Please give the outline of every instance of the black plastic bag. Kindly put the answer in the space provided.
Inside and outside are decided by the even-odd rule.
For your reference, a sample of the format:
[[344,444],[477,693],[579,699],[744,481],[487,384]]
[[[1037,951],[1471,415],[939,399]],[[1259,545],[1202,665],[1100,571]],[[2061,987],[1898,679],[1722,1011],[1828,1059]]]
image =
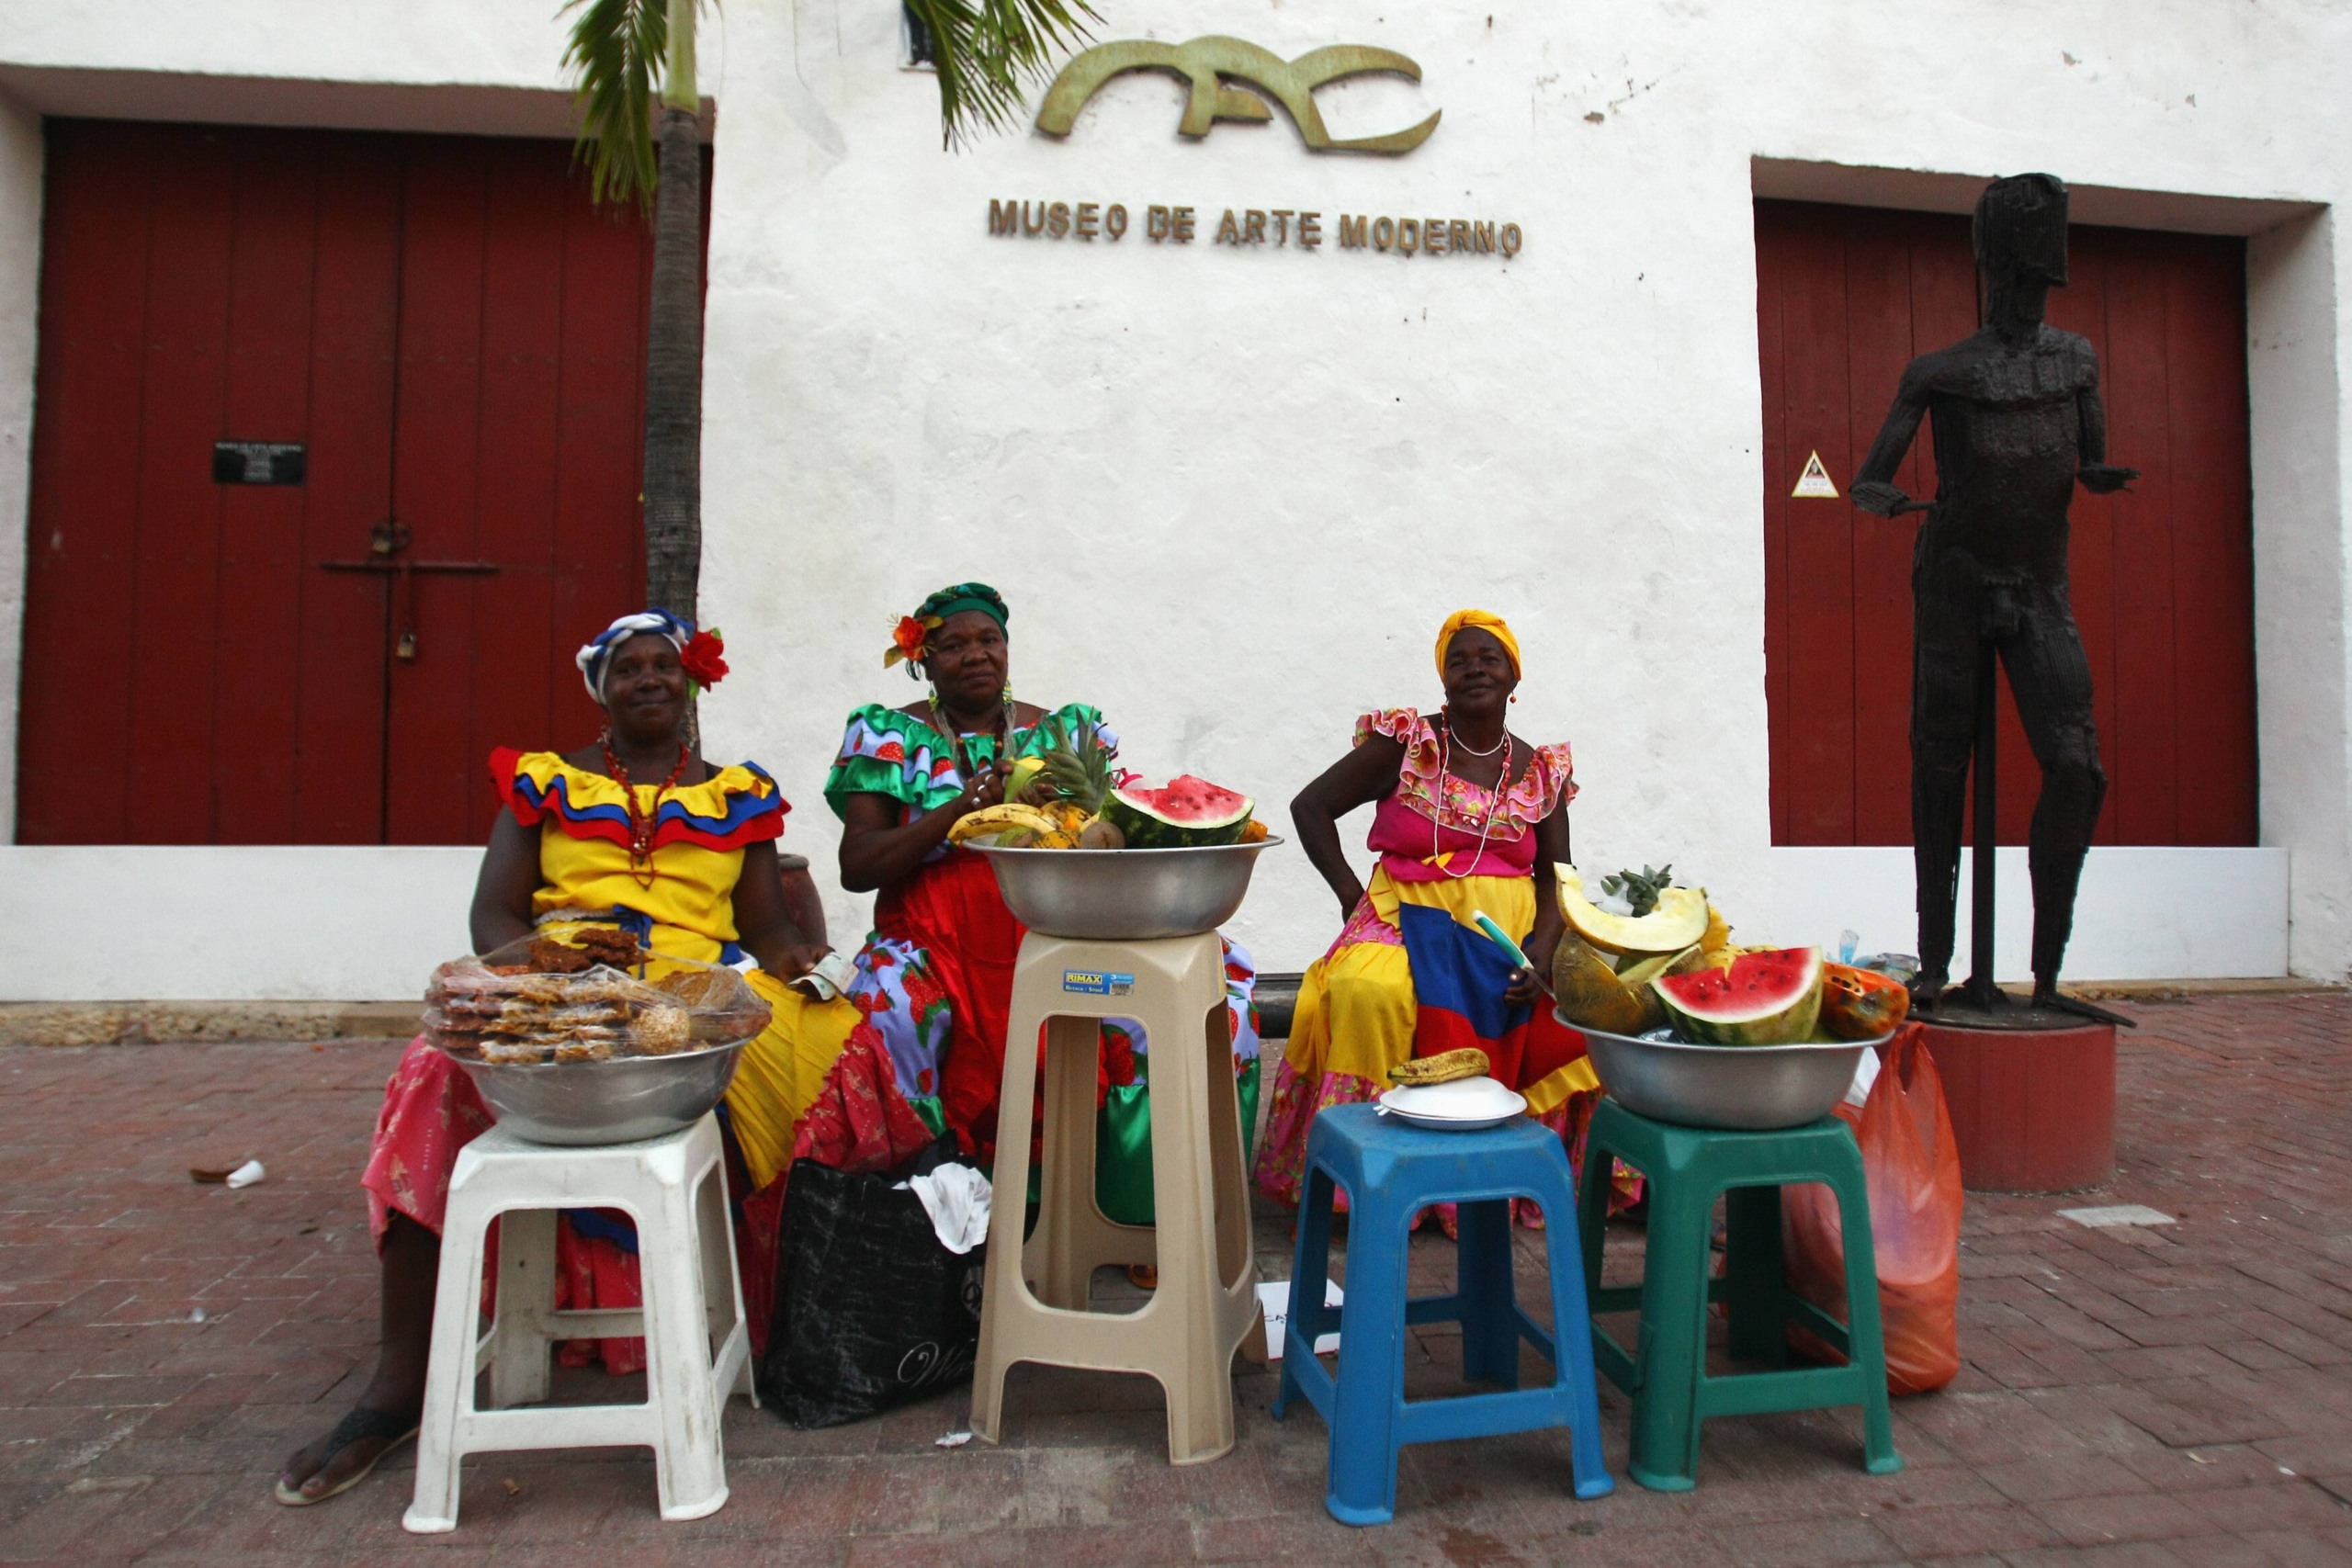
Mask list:
[[831,1427],[870,1416],[969,1380],[977,1352],[987,1246],[958,1256],[941,1244],[920,1198],[893,1185],[957,1159],[956,1140],[947,1134],[888,1174],[851,1175],[804,1157],[792,1165],[782,1219],[773,1316],[756,1382],[763,1398],[787,1424],[805,1428]]

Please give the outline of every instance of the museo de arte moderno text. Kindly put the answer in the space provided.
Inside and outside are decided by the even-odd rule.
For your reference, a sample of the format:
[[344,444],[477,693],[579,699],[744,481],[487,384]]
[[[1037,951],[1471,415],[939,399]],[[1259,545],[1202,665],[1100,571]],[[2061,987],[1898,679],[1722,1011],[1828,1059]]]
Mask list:
[[[1266,246],[1314,251],[1329,243],[1340,248],[1401,256],[1488,255],[1510,259],[1523,248],[1523,233],[1518,222],[1432,216],[1401,217],[1336,214],[1296,209],[1225,209],[1214,226],[1193,206],[1149,204],[1141,209],[1140,235],[1148,243],[1188,244],[1200,241],[1236,247]],[[989,200],[987,232],[995,237],[1119,243],[1137,226],[1124,202]]]

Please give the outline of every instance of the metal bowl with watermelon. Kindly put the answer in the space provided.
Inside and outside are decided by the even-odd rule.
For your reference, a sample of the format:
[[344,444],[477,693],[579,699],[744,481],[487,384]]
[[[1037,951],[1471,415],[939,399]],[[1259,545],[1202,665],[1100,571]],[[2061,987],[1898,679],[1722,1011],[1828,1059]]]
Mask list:
[[1281,841],[1255,821],[1252,799],[1188,774],[1156,788],[1135,780],[1120,784],[1106,795],[1101,814],[1125,840],[1123,849],[1007,848],[975,841],[967,847],[989,857],[1007,904],[1025,926],[1045,935],[1097,940],[1140,941],[1192,935],[1214,930],[1239,909],[1258,855]]
[[1728,1130],[1773,1130],[1806,1124],[1827,1115],[1853,1081],[1861,1053],[1884,1043],[1891,1032],[1870,1038],[1821,1039],[1826,969],[1818,947],[1740,953],[1727,967],[1702,967],[1650,980],[1676,1038],[1626,1036],[1562,1020],[1583,1032],[1595,1070],[1609,1095],[1639,1114],[1679,1124]]

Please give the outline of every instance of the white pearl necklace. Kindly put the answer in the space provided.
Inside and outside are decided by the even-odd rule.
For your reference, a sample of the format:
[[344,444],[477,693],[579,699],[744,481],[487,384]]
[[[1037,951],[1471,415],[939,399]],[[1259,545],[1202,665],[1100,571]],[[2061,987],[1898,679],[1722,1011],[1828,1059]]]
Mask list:
[[1501,752],[1502,761],[1496,786],[1490,794],[1487,810],[1483,820],[1477,848],[1468,863],[1470,868],[1457,874],[1443,863],[1444,853],[1441,847],[1441,818],[1444,812],[1446,801],[1445,783],[1450,774],[1449,760],[1453,736],[1450,716],[1441,744],[1441,763],[1432,816],[1432,862],[1447,879],[1459,880],[1468,875],[1483,860],[1494,823],[1502,805],[1502,796],[1510,783],[1511,761],[1511,739],[1507,728],[1498,745],[1482,753],[1464,747],[1469,754],[1483,757]]

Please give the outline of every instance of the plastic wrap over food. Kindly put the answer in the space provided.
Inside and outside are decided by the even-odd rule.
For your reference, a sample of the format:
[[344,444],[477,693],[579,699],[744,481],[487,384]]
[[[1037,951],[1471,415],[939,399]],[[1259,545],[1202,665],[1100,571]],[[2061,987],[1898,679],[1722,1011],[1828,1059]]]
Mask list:
[[424,1030],[429,1043],[463,1059],[503,1065],[582,1062],[666,1055],[739,1043],[759,1034],[770,1022],[771,1010],[731,968],[656,954],[641,949],[628,932],[593,926],[564,939],[533,935],[488,953],[455,959],[435,968],[427,986]]

